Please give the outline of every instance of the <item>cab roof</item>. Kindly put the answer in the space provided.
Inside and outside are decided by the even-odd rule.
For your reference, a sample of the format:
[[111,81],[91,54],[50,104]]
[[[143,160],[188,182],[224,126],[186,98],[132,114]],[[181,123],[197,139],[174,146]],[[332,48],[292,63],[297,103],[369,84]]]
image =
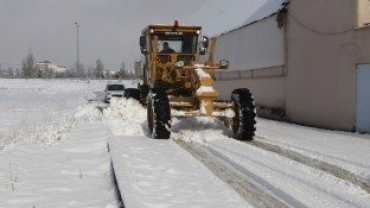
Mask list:
[[149,25],[142,30],[142,35],[150,33],[150,29],[151,30],[155,31],[153,33],[160,32],[173,31],[186,32],[193,33],[191,32],[197,33],[198,30],[200,34],[200,32],[202,28],[199,26],[188,26],[172,25],[165,25],[156,24],[152,25]]

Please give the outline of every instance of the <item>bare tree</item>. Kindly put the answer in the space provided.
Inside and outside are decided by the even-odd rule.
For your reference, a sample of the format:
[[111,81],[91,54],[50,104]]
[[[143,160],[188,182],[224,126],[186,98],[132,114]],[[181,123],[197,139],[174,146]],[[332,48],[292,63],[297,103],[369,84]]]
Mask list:
[[31,77],[37,75],[35,74],[34,65],[34,57],[31,51],[30,51],[26,57],[22,62],[22,68],[23,76],[27,77]]
[[12,67],[9,67],[7,70],[7,76],[12,77],[14,77],[14,71]]
[[100,78],[101,78],[105,75],[103,75],[104,70],[104,66],[102,61],[99,57],[96,61],[95,77]]
[[111,79],[111,71],[109,69],[105,69],[107,70],[104,70],[104,78],[107,79]]
[[21,77],[21,70],[18,68],[16,68],[15,73],[15,77]]
[[95,77],[95,73],[96,69],[93,67],[89,66],[87,69],[87,73],[86,71],[87,75],[87,77],[90,78]]
[[84,77],[85,77],[84,67],[82,63],[76,63],[75,65],[76,69],[75,67],[76,71],[76,76],[81,78]]

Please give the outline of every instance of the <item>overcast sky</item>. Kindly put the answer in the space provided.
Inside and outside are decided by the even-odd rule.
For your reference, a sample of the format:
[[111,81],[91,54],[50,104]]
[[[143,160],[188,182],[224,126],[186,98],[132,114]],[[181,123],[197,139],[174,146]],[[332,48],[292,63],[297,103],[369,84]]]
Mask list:
[[106,68],[118,68],[124,60],[127,68],[131,68],[134,61],[140,58],[138,42],[141,29],[151,23],[162,23],[171,24],[175,18],[180,21],[203,4],[210,0],[0,0],[0,61],[2,68],[12,66],[18,68],[30,49],[31,49],[37,62],[46,60],[70,67],[76,62],[76,22],[81,23],[80,34],[80,60],[86,66],[94,66],[97,58],[101,58]]

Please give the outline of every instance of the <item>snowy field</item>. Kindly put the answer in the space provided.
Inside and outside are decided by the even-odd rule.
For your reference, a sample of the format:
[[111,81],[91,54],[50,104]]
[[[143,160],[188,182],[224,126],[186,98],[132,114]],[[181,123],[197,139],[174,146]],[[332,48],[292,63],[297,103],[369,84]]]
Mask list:
[[96,81],[89,83],[87,81],[75,80],[45,80],[31,79],[27,80],[23,79],[0,79],[0,149],[20,141],[20,140],[39,143],[52,143],[63,138],[62,132],[66,132],[74,124],[74,115],[78,106],[85,102],[90,93],[97,90],[101,91],[104,88],[105,82]]
[[95,96],[94,92],[102,92],[107,81],[56,80],[18,79],[0,79],[0,86],[0,197],[0,207],[108,207],[118,207],[111,175],[110,160],[106,144],[111,131],[103,122],[101,113],[96,107],[89,105],[87,100]]
[[[366,186],[370,173],[369,162],[370,136],[309,128],[262,119],[258,119],[255,143],[240,142],[232,139],[230,130],[224,127],[220,121],[205,118],[193,119],[173,120],[171,140],[153,140],[148,137],[146,110],[135,100],[113,99],[109,107],[99,100],[99,96],[106,85],[106,81],[50,80],[0,80],[0,105],[1,109],[0,128],[0,207],[96,207],[111,208],[120,207],[112,177],[112,159],[122,197],[126,208],[167,207],[264,207],[256,201],[248,201],[246,197],[232,188],[232,184],[214,175],[214,170],[207,168],[187,151],[177,145],[179,141],[198,147],[204,152],[211,163],[215,162],[227,168],[229,172],[241,178],[241,182],[248,181],[287,207],[370,207],[370,194]],[[303,155],[307,160],[322,162],[352,173],[353,177],[361,179],[358,183],[348,180],[339,173],[337,175],[285,157],[286,152]],[[279,151],[266,151],[270,147],[278,147]],[[137,85],[131,81],[125,81],[126,86]]]

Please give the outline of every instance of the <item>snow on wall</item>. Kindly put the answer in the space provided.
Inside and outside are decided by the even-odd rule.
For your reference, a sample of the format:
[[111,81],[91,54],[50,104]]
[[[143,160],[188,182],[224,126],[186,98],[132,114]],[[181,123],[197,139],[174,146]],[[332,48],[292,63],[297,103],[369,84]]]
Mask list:
[[211,37],[215,37],[227,32],[231,31],[258,20],[265,18],[278,11],[281,7],[282,3],[287,0],[231,0],[226,2],[225,0],[210,0],[202,6],[194,13],[188,18],[183,23],[194,25],[199,25],[203,26],[203,34]]
[[226,59],[230,61],[229,69],[234,70],[240,70],[264,68],[283,65],[284,63],[284,29],[277,28],[276,15],[262,21],[221,36],[217,38],[216,60]]

